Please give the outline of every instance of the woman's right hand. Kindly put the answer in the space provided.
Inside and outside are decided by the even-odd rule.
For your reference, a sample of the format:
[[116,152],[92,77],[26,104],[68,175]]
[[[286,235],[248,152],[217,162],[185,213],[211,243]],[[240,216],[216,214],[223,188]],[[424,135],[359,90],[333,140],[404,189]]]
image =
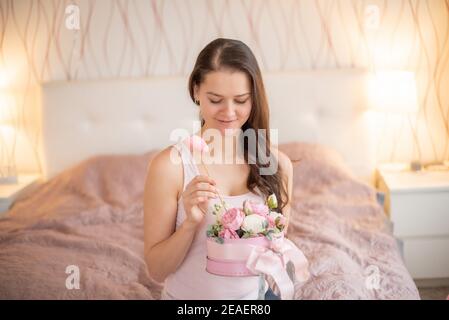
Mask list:
[[211,178],[207,176],[203,175],[198,175],[192,179],[186,187],[182,194],[183,202],[186,214],[186,221],[196,226],[200,224],[204,218],[207,212],[209,198],[218,198],[218,192],[216,188],[216,182]]

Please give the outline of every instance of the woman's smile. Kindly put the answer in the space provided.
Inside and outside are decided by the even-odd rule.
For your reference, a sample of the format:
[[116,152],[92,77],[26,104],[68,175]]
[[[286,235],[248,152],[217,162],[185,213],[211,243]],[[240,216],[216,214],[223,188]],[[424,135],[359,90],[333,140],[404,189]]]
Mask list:
[[235,122],[237,120],[224,120],[216,119],[221,125],[228,126]]

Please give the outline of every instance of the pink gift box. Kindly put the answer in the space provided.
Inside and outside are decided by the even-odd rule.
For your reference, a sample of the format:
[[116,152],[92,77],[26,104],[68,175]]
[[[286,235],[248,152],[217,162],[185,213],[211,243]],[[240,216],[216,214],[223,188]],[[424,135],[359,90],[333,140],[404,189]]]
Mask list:
[[292,299],[294,295],[294,285],[297,280],[303,282],[308,279],[310,275],[308,271],[308,262],[302,251],[282,233],[276,235],[270,240],[264,236],[250,238],[228,239],[223,239],[222,243],[218,242],[216,238],[211,237],[207,239],[207,257],[206,270],[210,273],[222,276],[254,276],[260,274],[272,277],[277,285],[280,291],[282,299]]
[[206,270],[210,273],[223,276],[251,276],[256,275],[247,268],[246,265],[249,255],[255,246],[259,246],[269,248],[271,243],[269,239],[264,236],[257,237],[233,239],[224,239],[222,243],[218,243],[215,238],[207,238],[207,255]]

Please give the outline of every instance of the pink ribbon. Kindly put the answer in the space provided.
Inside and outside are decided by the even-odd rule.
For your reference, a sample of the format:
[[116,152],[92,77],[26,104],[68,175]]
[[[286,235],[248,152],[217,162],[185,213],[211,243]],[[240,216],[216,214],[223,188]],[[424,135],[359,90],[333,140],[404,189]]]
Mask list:
[[283,300],[291,300],[294,295],[294,279],[290,279],[287,270],[287,264],[290,260],[294,267],[294,274],[297,280],[302,281],[306,281],[309,277],[308,266],[308,262],[302,251],[297,248],[291,241],[285,238],[278,239],[274,239],[268,248],[267,247],[257,246],[252,249],[246,263],[246,267],[252,272],[256,274],[263,274],[272,276],[280,291]]

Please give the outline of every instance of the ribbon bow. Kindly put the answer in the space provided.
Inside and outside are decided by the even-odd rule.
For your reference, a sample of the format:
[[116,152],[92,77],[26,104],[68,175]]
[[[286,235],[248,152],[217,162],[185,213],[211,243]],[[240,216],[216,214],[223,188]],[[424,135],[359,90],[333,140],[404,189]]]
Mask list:
[[[264,274],[272,277],[279,288],[282,300],[292,300],[294,293],[294,288],[295,280],[305,281],[309,278],[308,266],[308,262],[302,251],[295,246],[289,239],[282,238],[280,239],[274,239],[271,243],[269,248],[259,246],[255,246],[252,250],[246,262],[246,267],[255,274]],[[294,268],[293,272],[289,276],[289,267],[291,264]]]

